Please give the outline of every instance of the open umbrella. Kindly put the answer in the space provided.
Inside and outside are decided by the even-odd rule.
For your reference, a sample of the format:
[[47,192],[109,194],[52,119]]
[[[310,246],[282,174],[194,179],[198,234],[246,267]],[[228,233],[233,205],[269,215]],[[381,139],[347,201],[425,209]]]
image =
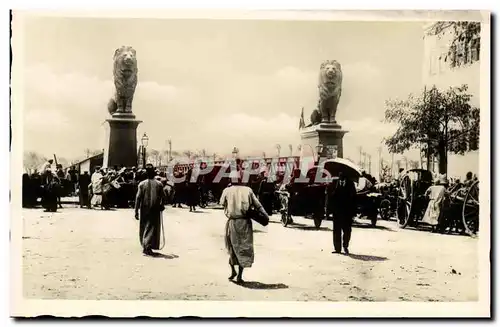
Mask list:
[[341,172],[350,179],[357,182],[361,176],[361,170],[359,166],[350,161],[346,159],[340,158],[331,159],[327,160],[323,163],[318,164],[320,167],[323,166],[325,170],[329,172],[332,178],[334,179],[338,177],[340,172]]

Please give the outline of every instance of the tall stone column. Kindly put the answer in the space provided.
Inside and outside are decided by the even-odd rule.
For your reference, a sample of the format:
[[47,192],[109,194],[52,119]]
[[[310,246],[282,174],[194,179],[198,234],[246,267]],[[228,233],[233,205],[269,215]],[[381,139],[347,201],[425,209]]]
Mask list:
[[107,127],[106,145],[104,149],[104,156],[103,167],[123,166],[128,167],[137,166],[137,154],[137,127],[142,121],[135,119],[135,116],[130,114],[129,115],[116,113],[110,118],[106,119]]
[[[331,159],[336,157],[343,158],[343,138],[347,131],[342,129],[340,125],[334,124],[325,124],[321,123],[321,124],[311,126],[301,130],[301,134],[302,148],[309,151],[312,151],[316,157]],[[318,154],[318,146],[321,148]]]

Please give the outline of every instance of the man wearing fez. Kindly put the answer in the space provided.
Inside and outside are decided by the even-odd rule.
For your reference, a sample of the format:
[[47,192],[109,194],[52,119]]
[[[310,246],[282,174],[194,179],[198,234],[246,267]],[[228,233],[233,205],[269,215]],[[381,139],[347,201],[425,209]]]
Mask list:
[[161,222],[162,215],[161,214],[164,209],[166,197],[161,182],[155,180],[156,172],[152,164],[146,164],[146,179],[139,183],[135,203],[135,218],[140,221],[139,235],[141,244],[143,248],[143,254],[149,256],[155,255],[152,250],[160,250]]
[[[255,211],[260,213],[265,219],[270,220],[265,210],[250,187],[243,185],[243,172],[232,170],[230,174],[231,186],[224,189],[219,202],[224,208],[224,213],[227,218],[225,234],[225,246],[229,256],[229,263],[231,270],[230,281],[236,277],[236,283],[243,283],[243,270],[252,266],[254,258],[253,230],[251,217],[248,216],[249,210],[253,207]],[[235,266],[240,267],[237,275]]]

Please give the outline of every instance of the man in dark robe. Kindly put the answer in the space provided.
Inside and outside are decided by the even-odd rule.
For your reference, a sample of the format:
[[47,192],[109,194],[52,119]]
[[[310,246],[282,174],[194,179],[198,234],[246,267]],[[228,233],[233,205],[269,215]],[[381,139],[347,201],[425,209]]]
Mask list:
[[89,186],[91,183],[91,178],[87,170],[86,172],[85,170],[84,174],[80,175],[78,183],[79,187],[79,194],[80,206],[81,208],[86,207],[90,209],[91,208],[90,204],[89,193]]
[[162,212],[164,209],[165,199],[165,195],[162,184],[155,179],[155,169],[151,164],[147,164],[146,169],[147,179],[139,183],[135,203],[135,218],[140,221],[139,235],[141,244],[143,248],[143,254],[150,256],[154,255],[153,250],[160,250],[161,224]]
[[274,185],[272,182],[270,182],[264,172],[262,173],[261,173],[259,189],[258,190],[258,198],[268,215],[272,215],[273,213],[273,199],[275,190]]
[[[176,208],[174,207],[182,208],[182,203],[186,202],[185,201],[186,189],[186,185],[185,181],[183,182],[176,182],[174,188],[174,203],[173,207]],[[182,178],[184,174],[179,172],[174,173],[176,179],[180,179]],[[187,180],[185,176],[183,177]]]
[[47,170],[44,175],[44,179],[42,199],[42,204],[46,212],[56,212],[58,205],[58,195],[60,186],[60,182],[55,174],[54,174],[49,170]]
[[356,189],[353,181],[347,178],[344,174],[340,173],[337,184],[333,189],[333,194],[326,198],[332,202],[328,203],[327,204],[328,211],[333,214],[333,233],[334,253],[341,253],[341,245],[344,249],[345,254],[350,254],[348,249],[351,235],[353,219],[356,212]]
[[61,164],[57,164],[56,167],[56,176],[60,184],[60,186],[58,189],[57,200],[59,208],[62,208],[61,193],[65,192],[66,190],[67,189],[63,189],[66,184],[65,182],[67,182],[65,174],[63,168]]

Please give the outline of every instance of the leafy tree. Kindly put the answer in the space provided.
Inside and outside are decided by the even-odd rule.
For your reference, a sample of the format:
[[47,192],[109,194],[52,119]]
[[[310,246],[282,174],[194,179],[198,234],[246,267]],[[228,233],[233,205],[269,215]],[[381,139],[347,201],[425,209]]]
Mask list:
[[470,47],[477,48],[477,54],[479,57],[480,45],[481,22],[465,21],[440,21],[435,23],[428,29],[426,34],[436,36],[439,38],[443,37],[446,32],[452,31],[453,35],[446,54],[445,61],[449,62],[451,66],[459,66],[466,63],[456,59],[462,54],[461,51]]
[[102,150],[92,149],[87,148],[84,152],[85,152],[86,158],[92,157],[102,153],[104,152]]
[[158,150],[154,149],[148,149],[147,152],[147,157],[148,161],[152,163],[154,166],[158,166],[159,165],[161,160],[160,153]]
[[391,168],[387,163],[383,162],[381,166],[380,173],[380,181],[383,182],[390,182],[392,178],[392,175]]
[[386,101],[385,121],[399,123],[399,127],[394,135],[384,141],[391,153],[401,153],[412,148],[420,148],[427,154],[428,164],[431,156],[435,155],[439,156],[439,173],[447,173],[447,152],[461,154],[478,149],[479,129],[479,109],[471,106],[469,102],[472,96],[467,93],[467,84],[459,87],[452,87],[443,91],[438,89],[434,86],[431,90],[426,90],[419,96],[410,95],[407,100],[390,100]]
[[23,156],[23,164],[24,168],[28,173],[32,173],[36,170],[44,163],[48,160],[47,158],[40,154],[36,152],[32,151],[28,152],[25,152]]
[[408,164],[411,169],[418,169],[420,165],[420,162],[415,160],[409,160]]

